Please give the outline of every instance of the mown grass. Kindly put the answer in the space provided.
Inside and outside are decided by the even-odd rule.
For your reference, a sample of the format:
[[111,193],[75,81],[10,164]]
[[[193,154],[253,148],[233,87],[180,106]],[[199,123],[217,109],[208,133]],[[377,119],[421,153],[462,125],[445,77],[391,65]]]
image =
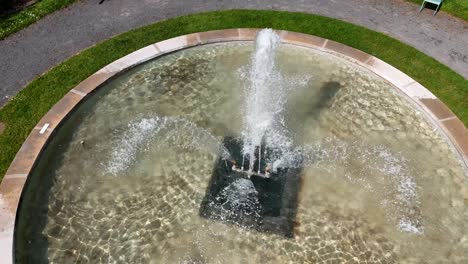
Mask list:
[[[14,33],[34,23],[46,15],[69,5],[78,0],[41,0],[33,5],[24,9],[17,13],[0,17],[0,40],[5,38]],[[468,0],[445,0],[442,6],[441,10],[468,21]],[[405,0],[417,4],[421,4],[423,0]]]
[[[441,6],[440,10],[441,10],[465,20],[468,21],[468,0],[445,0]],[[416,4],[421,5],[423,1],[421,0],[405,0],[411,2],[412,2]]]
[[275,11],[241,10],[230,10],[203,13],[178,17],[130,31],[105,41],[78,54],[57,66],[42,76],[33,81],[0,110],[0,121],[6,123],[6,129],[0,136],[0,175],[3,176],[22,143],[40,118],[67,92],[83,80],[107,64],[131,52],[148,45],[169,38],[189,33],[228,28],[272,28],[307,33],[337,41],[369,53],[395,66],[428,88],[444,102],[468,125],[468,81],[444,65],[411,47],[381,33],[376,32],[342,21],[316,15]]
[[48,14],[65,7],[76,1],[77,0],[41,0],[36,3],[20,11],[20,12],[8,15],[0,16],[0,40],[5,38],[10,35],[32,24]]

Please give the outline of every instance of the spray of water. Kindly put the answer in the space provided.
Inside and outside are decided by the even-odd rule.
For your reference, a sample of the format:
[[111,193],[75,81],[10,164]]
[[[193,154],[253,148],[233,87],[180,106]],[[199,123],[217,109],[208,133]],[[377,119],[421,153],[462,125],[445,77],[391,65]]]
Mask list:
[[166,145],[175,146],[186,149],[195,149],[207,151],[215,156],[221,153],[221,157],[227,159],[231,158],[229,152],[217,138],[208,131],[187,120],[175,117],[164,117],[154,116],[150,118],[144,118],[138,121],[128,124],[128,128],[116,141],[115,147],[110,155],[110,159],[105,165],[107,172],[111,174],[116,175],[126,170],[134,164],[143,152],[148,151],[151,146],[164,146]]
[[[241,76],[245,84],[243,114],[243,128],[241,134],[244,143],[243,153],[253,161],[255,147],[265,144],[268,148],[268,163],[273,164],[273,170],[280,167],[294,168],[308,166],[320,167],[340,163],[347,168],[350,159],[359,159],[364,163],[363,170],[344,175],[351,183],[360,184],[371,192],[377,186],[370,186],[366,178],[373,172],[386,175],[387,179],[382,179],[385,185],[390,185],[388,196],[390,201],[381,201],[382,205],[397,215],[390,215],[397,224],[400,230],[419,234],[424,233],[418,208],[419,203],[416,191],[417,187],[404,160],[400,155],[395,155],[382,146],[366,146],[355,143],[348,143],[333,139],[320,144],[301,146],[296,146],[286,125],[284,115],[288,92],[294,84],[303,84],[309,79],[299,78],[295,80],[283,78],[275,63],[276,50],[280,42],[279,36],[272,29],[264,29],[258,33],[250,63],[247,69],[241,69]],[[149,145],[158,142],[168,143],[174,146],[207,150],[214,154],[221,153],[222,158],[230,159],[230,154],[220,141],[206,130],[188,121],[178,118],[157,116],[129,124],[128,129],[119,139],[107,165],[108,173],[117,174],[127,169],[137,160],[138,154],[148,149]],[[249,180],[243,179],[234,182],[222,192],[222,198],[226,200],[226,206],[233,208],[239,207],[254,208],[258,205],[255,190]],[[334,166],[329,168],[333,174]]]
[[244,216],[253,216],[259,219],[261,210],[262,210],[257,191],[252,181],[248,179],[240,178],[233,182],[220,192],[220,194],[215,199],[219,201],[223,201],[223,203],[220,207],[219,215],[217,217],[226,221],[232,221],[228,219],[242,218]]
[[[384,199],[379,202],[386,212],[387,217],[390,221],[395,222],[400,231],[417,234],[424,234],[423,220],[420,210],[420,202],[418,196],[418,187],[411,174],[411,169],[403,154],[393,152],[384,145],[367,145],[360,142],[345,142],[335,138],[328,138],[322,142],[304,146],[297,148],[284,160],[284,164],[288,167],[293,167],[297,166],[297,152],[302,158],[302,166],[307,166],[324,169],[332,175],[341,176],[345,180],[353,184],[358,185],[370,193],[379,193],[379,196],[383,195]],[[346,168],[344,175],[336,173],[336,167],[342,167]]]
[[252,55],[244,93],[245,98],[244,115],[244,127],[242,131],[242,137],[244,144],[243,149],[244,155],[248,156],[251,160],[250,164],[253,164],[253,160],[255,147],[264,143],[275,153],[269,153],[269,157],[274,160],[268,161],[271,163],[280,158],[284,151],[292,147],[292,141],[285,124],[283,115],[287,98],[288,86],[284,84],[284,78],[277,69],[275,61],[275,56],[276,50],[280,42],[280,38],[272,29],[263,29],[257,35],[255,43],[255,51]]

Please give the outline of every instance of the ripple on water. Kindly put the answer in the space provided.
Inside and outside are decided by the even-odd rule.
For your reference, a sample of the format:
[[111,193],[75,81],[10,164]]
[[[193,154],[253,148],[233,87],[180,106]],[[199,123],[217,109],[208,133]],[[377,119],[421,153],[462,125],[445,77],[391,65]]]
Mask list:
[[[50,156],[55,162],[39,173],[41,177],[54,179],[43,209],[35,203],[24,207],[30,216],[46,220],[43,226],[30,225],[27,230],[34,238],[22,252],[40,254],[51,263],[324,263],[466,263],[468,248],[466,232],[468,187],[460,162],[436,130],[383,80],[338,58],[293,46],[281,45],[277,52],[278,68],[285,78],[313,75],[294,84],[286,104],[285,122],[299,151],[309,157],[304,173],[298,208],[295,238],[289,239],[277,235],[257,232],[199,217],[199,210],[223,136],[240,136],[242,112],[237,110],[241,106],[243,86],[238,70],[248,63],[253,46],[246,44],[238,44],[208,45],[173,53],[135,68],[110,82],[72,116],[71,121],[64,125],[63,131],[73,131],[70,138],[58,139],[50,145],[61,151]],[[26,239],[18,233],[17,239]]]

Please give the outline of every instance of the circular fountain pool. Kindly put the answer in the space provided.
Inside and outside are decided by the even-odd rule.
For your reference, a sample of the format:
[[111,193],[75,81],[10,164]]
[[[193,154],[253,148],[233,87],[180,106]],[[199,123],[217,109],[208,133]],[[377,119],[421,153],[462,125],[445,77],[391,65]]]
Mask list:
[[[40,158],[24,190],[18,216],[15,237],[15,259],[20,263],[281,263],[462,263],[467,261],[468,236],[466,232],[468,187],[462,164],[445,140],[409,102],[380,77],[349,61],[320,51],[287,44],[261,49],[249,41],[203,45],[168,54],[138,66],[107,83],[74,111],[51,141]],[[233,159],[231,151],[224,143],[226,138],[241,138],[246,149],[260,139],[273,149],[270,163],[277,167],[300,168],[300,180],[289,221],[292,225],[292,234],[256,229],[236,219],[202,217],[201,206],[208,194],[216,166],[221,161]],[[231,204],[256,211],[259,203],[249,198],[257,194],[248,178],[235,181],[219,193]]]

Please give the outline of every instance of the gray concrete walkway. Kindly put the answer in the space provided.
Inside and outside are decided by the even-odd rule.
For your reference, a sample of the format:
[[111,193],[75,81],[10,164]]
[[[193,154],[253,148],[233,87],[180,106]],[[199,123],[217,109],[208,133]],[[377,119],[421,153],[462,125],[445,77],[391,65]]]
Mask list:
[[468,23],[441,12],[434,18],[430,9],[417,16],[417,7],[400,0],[285,0],[192,0],[107,0],[102,5],[98,4],[99,0],[82,0],[65,9],[48,16],[31,26],[15,34],[0,42],[0,107],[4,104],[27,84],[35,78],[74,54],[114,35],[164,19],[185,14],[224,9],[269,9],[306,12],[318,14],[343,20],[385,33],[420,50],[452,68],[468,79]]

